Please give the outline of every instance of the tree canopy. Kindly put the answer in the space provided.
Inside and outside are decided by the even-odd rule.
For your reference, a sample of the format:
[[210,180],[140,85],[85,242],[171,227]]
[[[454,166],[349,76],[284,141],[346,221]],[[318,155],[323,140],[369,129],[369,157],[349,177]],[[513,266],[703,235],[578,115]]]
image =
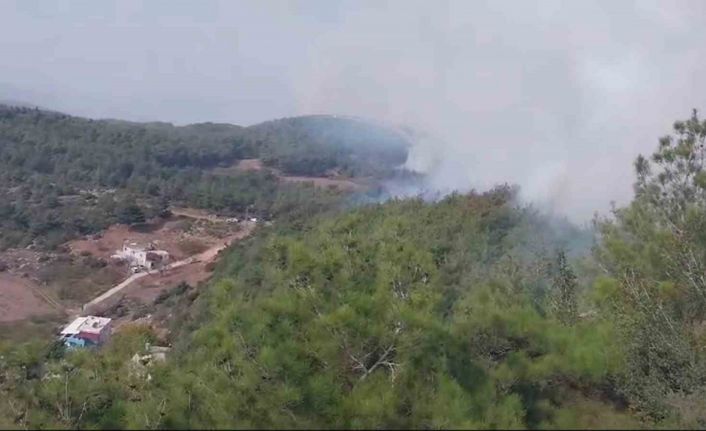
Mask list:
[[43,245],[54,246],[73,236],[94,232],[116,222],[129,222],[141,219],[135,205],[148,218],[160,211],[163,202],[187,205],[222,212],[238,213],[247,210],[266,216],[278,215],[278,204],[305,196],[307,201],[335,200],[330,192],[302,191],[304,187],[291,184],[280,184],[271,172],[232,172],[229,176],[214,175],[213,168],[233,165],[240,159],[257,158],[286,174],[322,175],[333,168],[349,175],[384,175],[405,160],[407,143],[397,134],[362,121],[329,117],[305,117],[279,120],[245,128],[230,125],[206,123],[179,127],[164,123],[137,123],[109,120],[91,120],[53,112],[0,105],[0,249],[12,246],[24,246],[36,241]]
[[706,240],[704,234],[706,195],[701,177],[706,125],[695,113],[688,121],[676,123],[673,136],[662,139],[653,156],[637,158],[635,193],[632,203],[595,222],[595,243],[590,253],[580,249],[593,232],[568,227],[530,207],[517,204],[515,187],[500,186],[483,193],[454,194],[432,203],[419,199],[391,200],[328,213],[313,205],[233,246],[219,264],[209,285],[196,298],[184,296],[168,361],[137,373],[129,359],[156,336],[146,328],[132,325],[101,350],[69,352],[35,343],[0,347],[0,427],[51,428],[526,428],[703,428],[706,423],[706,370],[704,330]]

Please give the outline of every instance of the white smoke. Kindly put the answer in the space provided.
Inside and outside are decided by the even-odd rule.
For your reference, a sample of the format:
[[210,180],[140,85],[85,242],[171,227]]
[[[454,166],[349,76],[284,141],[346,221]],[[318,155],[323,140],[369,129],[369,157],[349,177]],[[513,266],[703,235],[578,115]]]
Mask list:
[[706,2],[699,0],[573,1],[551,0],[526,1],[410,0],[204,1],[190,2],[121,0],[97,2],[0,1],[0,98],[22,100],[77,115],[184,123],[202,121],[248,124],[279,117],[321,113],[348,115],[407,125],[426,132],[410,156],[409,165],[429,174],[429,186],[440,190],[482,188],[505,182],[521,185],[524,197],[581,220],[589,219],[595,210],[607,210],[610,201],[625,202],[632,196],[632,162],[638,153],[651,153],[659,136],[669,132],[673,121],[688,116],[692,108],[706,109]]
[[520,185],[522,198],[581,222],[591,218],[595,210],[607,210],[611,201],[625,202],[632,196],[632,160],[641,152],[652,152],[659,137],[670,131],[672,121],[688,116],[692,107],[706,107],[706,83],[698,78],[706,68],[706,28],[699,23],[706,4],[698,2],[649,3],[601,2],[404,2],[364,4],[319,38],[308,50],[312,66],[302,77],[299,97],[303,112],[328,112],[364,115],[421,129],[428,133],[416,137],[406,167],[429,175],[424,186],[441,191],[483,189],[505,182]]

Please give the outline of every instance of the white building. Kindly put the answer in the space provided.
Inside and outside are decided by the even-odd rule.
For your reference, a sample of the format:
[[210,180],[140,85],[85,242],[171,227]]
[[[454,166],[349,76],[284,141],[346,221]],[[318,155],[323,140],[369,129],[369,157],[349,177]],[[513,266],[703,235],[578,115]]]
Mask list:
[[111,319],[94,316],[86,316],[84,317],[78,317],[61,331],[60,336],[66,346],[71,348],[78,347],[84,347],[103,344],[109,337],[112,330]]
[[169,259],[169,252],[162,250],[155,250],[153,244],[142,246],[134,242],[123,244],[122,249],[117,251],[112,257],[116,259],[125,260],[133,271],[136,272],[143,270],[150,270],[158,268],[166,264]]

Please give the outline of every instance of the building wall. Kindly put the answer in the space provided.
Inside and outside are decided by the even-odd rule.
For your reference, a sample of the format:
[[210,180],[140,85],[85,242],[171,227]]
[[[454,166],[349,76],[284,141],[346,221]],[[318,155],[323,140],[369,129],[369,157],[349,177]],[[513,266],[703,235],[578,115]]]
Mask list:
[[100,333],[99,341],[101,344],[107,342],[110,337],[112,333],[112,321],[111,321],[103,327]]
[[139,249],[135,249],[125,246],[115,255],[118,257],[127,260],[130,266],[148,266],[147,255],[147,251]]
[[64,340],[64,345],[69,348],[81,347],[85,347],[86,345],[86,341],[80,338],[71,336],[70,337],[66,337]]

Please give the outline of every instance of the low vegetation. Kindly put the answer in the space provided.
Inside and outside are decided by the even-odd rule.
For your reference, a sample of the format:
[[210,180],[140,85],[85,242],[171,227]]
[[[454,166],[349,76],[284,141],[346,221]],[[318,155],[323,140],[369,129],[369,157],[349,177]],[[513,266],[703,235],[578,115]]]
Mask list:
[[278,179],[269,171],[241,172],[226,176],[211,173],[212,168],[231,165],[240,159],[259,158],[269,165],[291,174],[321,175],[334,168],[351,175],[383,175],[405,160],[407,142],[393,133],[361,121],[321,117],[306,117],[280,120],[246,128],[208,123],[179,127],[161,123],[134,123],[109,120],[90,120],[47,111],[0,105],[0,249],[26,246],[34,242],[52,248],[76,236],[96,232],[114,223],[143,223],[145,219],[164,214],[169,204],[179,204],[227,213],[250,213],[268,217],[286,214],[288,201],[298,203],[302,200],[334,201],[340,193],[299,186],[294,184],[280,185]]
[[190,295],[187,308],[179,308],[183,286],[159,297],[162,303],[173,302],[181,319],[168,362],[150,367],[149,378],[130,372],[130,357],[155,337],[147,328],[135,326],[121,333],[103,350],[67,353],[35,343],[5,346],[0,355],[0,427],[143,428],[568,428],[704,427],[706,423],[704,333],[706,238],[706,183],[703,168],[706,123],[694,117],[675,124],[675,135],[663,139],[654,155],[636,161],[637,180],[634,201],[595,223],[596,240],[591,253],[580,245],[590,242],[591,232],[563,227],[529,207],[518,206],[514,187],[502,186],[483,193],[455,194],[432,204],[419,199],[393,200],[329,214],[312,204],[234,246],[217,268],[209,288],[199,295]]

